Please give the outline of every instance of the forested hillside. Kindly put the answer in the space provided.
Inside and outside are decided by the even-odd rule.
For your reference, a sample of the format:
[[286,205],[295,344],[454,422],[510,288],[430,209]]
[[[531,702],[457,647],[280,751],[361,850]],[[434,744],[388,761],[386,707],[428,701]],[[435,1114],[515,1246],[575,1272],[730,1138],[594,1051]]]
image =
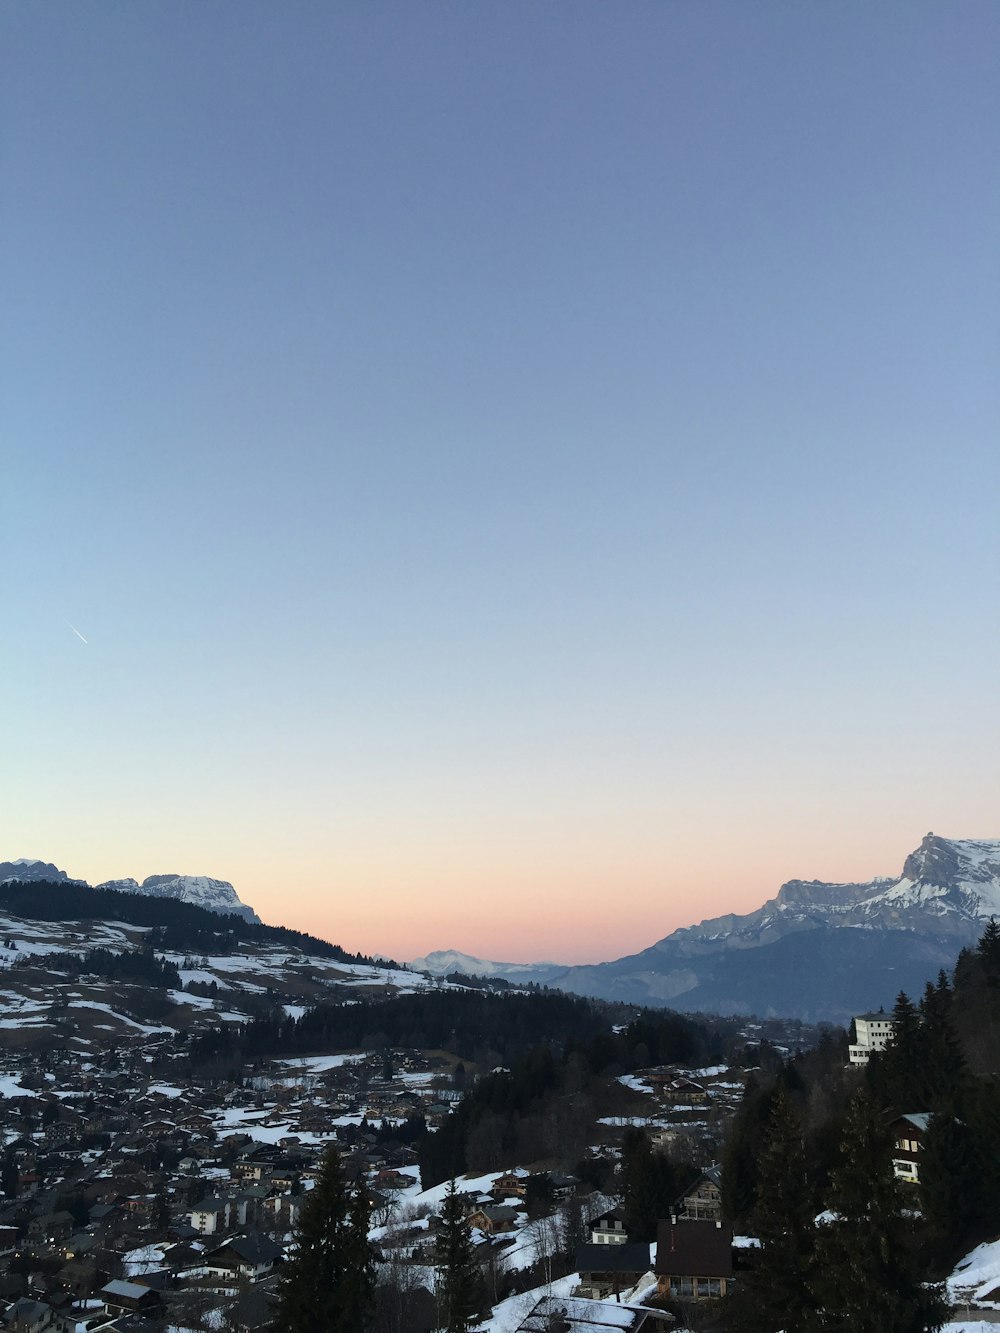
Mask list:
[[[856,1330],[916,1330],[934,1327],[939,1297],[923,1280],[944,1277],[962,1253],[1000,1230],[1000,926],[991,921],[977,947],[961,951],[952,975],[942,972],[917,1001],[900,992],[892,1012],[896,1026],[892,1042],[859,1070],[846,1065],[846,1041],[827,1036],[818,1047],[748,1081],[743,1101],[727,1140],[722,1180],[724,1212],[736,1226],[761,1239],[727,1312],[725,1325],[736,1333],[798,1333],[835,1327]],[[915,1116],[925,1127],[919,1154],[919,1184],[898,1179],[891,1167],[902,1116]]]
[[[0,911],[24,918],[45,921],[76,921],[99,920],[124,923],[149,928],[149,946],[157,949],[196,953],[222,952],[238,946],[240,942],[282,944],[318,956],[378,966],[377,961],[360,954],[351,954],[337,945],[291,928],[256,924],[235,916],[223,916],[189,903],[64,882],[11,882],[0,884]],[[382,960],[386,966],[400,966],[390,960]]]

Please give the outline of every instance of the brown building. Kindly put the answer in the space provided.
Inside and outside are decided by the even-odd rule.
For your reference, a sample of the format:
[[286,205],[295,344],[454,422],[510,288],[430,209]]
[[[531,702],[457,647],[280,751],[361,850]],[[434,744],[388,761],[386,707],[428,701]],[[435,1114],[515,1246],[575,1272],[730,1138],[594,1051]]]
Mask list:
[[931,1118],[930,1113],[909,1113],[898,1117],[891,1125],[893,1136],[892,1161],[894,1173],[900,1180],[915,1184],[919,1183],[920,1171],[920,1162],[923,1146],[923,1140]]
[[722,1220],[721,1171],[720,1166],[712,1166],[705,1169],[700,1176],[677,1200],[671,1211],[682,1220],[699,1220],[718,1221]]
[[719,1222],[672,1218],[659,1222],[655,1268],[659,1297],[689,1300],[725,1296],[729,1291],[733,1278],[732,1228]]

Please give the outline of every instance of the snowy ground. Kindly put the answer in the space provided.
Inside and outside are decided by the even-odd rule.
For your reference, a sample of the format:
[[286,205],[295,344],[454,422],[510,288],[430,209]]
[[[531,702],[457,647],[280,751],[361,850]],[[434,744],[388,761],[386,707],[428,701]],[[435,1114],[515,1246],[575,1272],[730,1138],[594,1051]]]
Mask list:
[[[959,1314],[966,1313],[964,1308],[974,1304],[981,1309],[1000,1311],[1000,1300],[994,1295],[992,1299],[988,1299],[1000,1286],[1000,1240],[981,1244],[960,1260],[946,1284],[948,1298],[958,1309]],[[973,1318],[973,1324],[969,1327],[978,1329],[974,1317],[975,1311],[969,1310],[969,1317]]]
[[368,1056],[369,1052],[363,1052],[359,1054],[339,1054],[322,1056],[281,1059],[278,1063],[291,1069],[316,1074],[346,1065],[361,1062]]
[[7,1097],[38,1097],[40,1093],[20,1086],[19,1076],[4,1074],[0,1074],[0,1096]]

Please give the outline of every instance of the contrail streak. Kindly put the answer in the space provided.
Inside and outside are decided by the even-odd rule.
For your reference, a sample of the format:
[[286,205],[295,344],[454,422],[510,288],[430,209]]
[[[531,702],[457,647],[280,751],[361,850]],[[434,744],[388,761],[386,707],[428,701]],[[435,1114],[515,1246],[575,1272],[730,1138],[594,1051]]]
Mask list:
[[85,637],[72,623],[67,621],[68,626],[80,640],[86,644],[89,642]]

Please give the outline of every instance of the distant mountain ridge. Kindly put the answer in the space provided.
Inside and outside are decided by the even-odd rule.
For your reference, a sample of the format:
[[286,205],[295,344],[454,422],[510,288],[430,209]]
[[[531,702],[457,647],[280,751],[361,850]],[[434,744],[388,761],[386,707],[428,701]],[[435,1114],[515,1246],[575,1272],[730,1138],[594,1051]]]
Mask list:
[[[978,939],[988,918],[1000,914],[1000,840],[952,840],[929,833],[905,860],[901,876],[856,883],[791,880],[754,913],[719,917],[676,930],[638,954],[596,965],[563,967],[492,964],[492,975],[519,981],[533,980],[582,995],[720,1014],[752,1013],[844,1022],[855,1012],[891,1003],[901,988],[917,995],[940,968],[952,967],[957,949]],[[422,960],[436,970],[436,953]]]
[[441,950],[413,960],[407,965],[414,970],[437,976],[445,976],[457,973],[468,976],[489,977],[500,977],[506,980],[533,981],[543,985],[542,976],[558,976],[566,971],[565,964],[554,963],[520,964],[485,960],[453,950]]
[[[153,897],[168,898],[192,904],[221,915],[237,916],[253,924],[260,924],[260,919],[251,907],[241,902],[231,882],[203,876],[171,874],[150,875],[140,883],[132,878],[110,880],[92,887]],[[31,883],[68,883],[89,887],[85,881],[69,877],[66,872],[45,861],[23,858],[15,861],[0,862],[0,884],[15,881]]]

